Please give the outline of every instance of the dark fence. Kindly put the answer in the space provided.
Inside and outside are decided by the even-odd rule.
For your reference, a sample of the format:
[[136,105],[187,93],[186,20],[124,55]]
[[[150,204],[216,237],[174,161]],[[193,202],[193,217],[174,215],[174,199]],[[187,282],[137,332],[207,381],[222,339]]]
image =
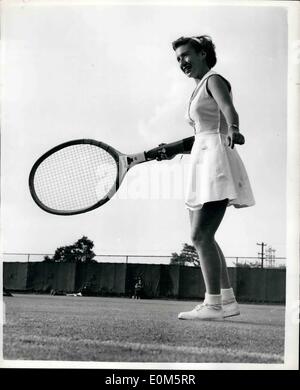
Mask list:
[[86,286],[90,294],[99,295],[112,295],[110,296],[116,295],[120,296],[125,295],[126,275],[126,264],[104,263],[96,263],[86,264],[82,263],[76,265],[76,274],[75,287],[74,291],[78,292],[82,290]]
[[[204,298],[205,289],[201,269],[196,267],[170,265],[138,264],[110,263],[93,263],[89,264],[30,262],[26,263],[10,262],[3,262],[3,285],[6,290],[24,292],[51,293],[70,293],[82,291],[90,295],[107,296],[132,296],[134,292],[134,286],[139,276],[143,281],[143,298],[194,299],[200,299]],[[238,268],[229,268],[229,274],[237,299],[244,302],[254,302],[285,303],[285,269]]]

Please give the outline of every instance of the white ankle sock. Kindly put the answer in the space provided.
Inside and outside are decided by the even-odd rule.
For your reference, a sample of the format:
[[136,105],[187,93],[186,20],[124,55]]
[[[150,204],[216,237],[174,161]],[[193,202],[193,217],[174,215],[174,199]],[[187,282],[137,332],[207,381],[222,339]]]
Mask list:
[[221,289],[221,294],[223,302],[224,301],[230,301],[235,300],[235,296],[234,292],[232,288],[228,288],[230,289]]
[[222,297],[221,294],[215,295],[210,294],[206,293],[205,292],[205,297],[204,302],[205,304],[214,305],[221,305],[222,301]]

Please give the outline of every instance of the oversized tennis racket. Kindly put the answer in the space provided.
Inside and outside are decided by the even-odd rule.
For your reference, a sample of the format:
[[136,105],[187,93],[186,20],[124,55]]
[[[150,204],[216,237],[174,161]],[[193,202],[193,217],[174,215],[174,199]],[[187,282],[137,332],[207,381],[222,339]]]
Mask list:
[[116,193],[129,169],[138,164],[159,158],[163,152],[167,157],[182,153],[188,153],[191,149],[194,142],[194,136],[179,141],[163,145],[142,153],[127,155],[120,152],[105,143],[89,139],[79,139],[63,143],[53,148],[40,157],[32,167],[29,177],[29,186],[31,195],[38,206],[47,212],[59,215],[75,215],[96,209],[106,203]]

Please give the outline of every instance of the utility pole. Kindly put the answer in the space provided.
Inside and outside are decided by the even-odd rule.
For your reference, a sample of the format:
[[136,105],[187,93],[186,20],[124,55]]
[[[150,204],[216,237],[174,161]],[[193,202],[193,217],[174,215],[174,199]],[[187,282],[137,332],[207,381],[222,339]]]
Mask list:
[[262,243],[258,243],[255,245],[261,246],[261,252],[258,253],[259,257],[260,255],[261,263],[261,268],[264,268],[264,258],[265,260],[264,248],[267,244],[263,242]]
[[268,247],[265,252],[266,252],[266,257],[265,259],[267,263],[268,261],[268,267],[270,268],[274,268],[275,266],[275,254],[276,250],[271,247]]
[[268,268],[272,268],[272,248],[270,247],[269,246],[266,250],[266,263],[268,263]]
[[276,257],[275,254],[276,250],[272,248],[272,267],[276,267],[276,263],[275,262]]

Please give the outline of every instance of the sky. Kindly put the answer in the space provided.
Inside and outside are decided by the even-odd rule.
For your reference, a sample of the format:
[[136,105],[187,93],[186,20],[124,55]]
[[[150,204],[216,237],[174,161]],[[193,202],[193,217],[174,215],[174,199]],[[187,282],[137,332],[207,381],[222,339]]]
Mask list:
[[226,256],[257,256],[258,243],[264,242],[276,250],[276,256],[286,257],[286,247],[287,70],[287,10],[283,7],[225,6],[140,5],[76,4],[71,5],[22,2],[13,2],[2,9],[2,47],[1,200],[1,236],[2,252],[31,253],[53,253],[57,247],[72,244],[84,234],[94,241],[96,254],[111,254],[168,255],[181,250],[183,243],[191,243],[188,213],[184,204],[184,188],[188,158],[178,156],[170,161],[152,162],[134,167],[128,174],[116,196],[101,208],[85,214],[65,217],[48,214],[35,205],[28,190],[28,175],[33,164],[39,156],[57,144],[77,138],[92,138],[106,143],[124,153],[137,153],[154,147],[163,142],[170,142],[193,135],[193,131],[186,121],[185,116],[189,98],[196,84],[179,70],[170,42],[181,36],[209,34],[215,43],[218,61],[214,69],[231,82],[235,106],[240,116],[240,128],[246,139],[245,145],[236,147],[247,169],[256,201],[256,206],[243,209],[228,208],[216,237]]

